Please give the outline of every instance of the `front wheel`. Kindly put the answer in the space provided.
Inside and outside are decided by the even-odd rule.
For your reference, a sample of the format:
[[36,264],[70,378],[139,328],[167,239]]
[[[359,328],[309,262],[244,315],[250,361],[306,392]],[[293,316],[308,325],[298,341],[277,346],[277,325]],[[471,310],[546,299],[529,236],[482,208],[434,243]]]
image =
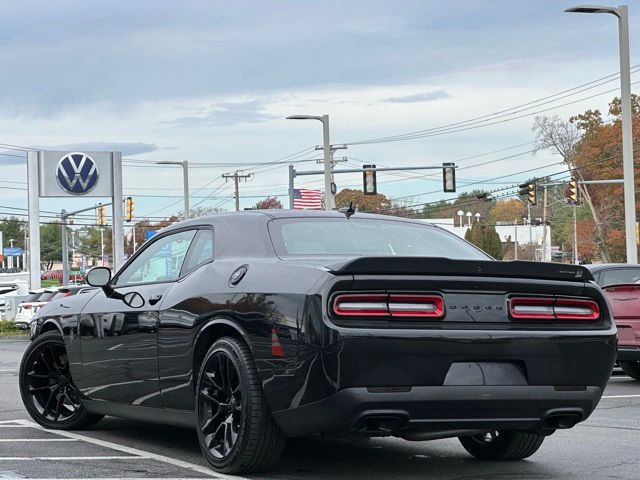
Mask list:
[[619,364],[624,373],[630,377],[636,380],[640,380],[640,361],[620,361]]
[[216,341],[206,354],[199,372],[196,390],[196,399],[199,443],[205,457],[216,471],[227,473],[242,473],[262,471],[277,461],[283,451],[285,443],[285,436],[275,422],[264,397],[256,366],[248,346],[242,342],[232,337],[225,337]]
[[61,335],[56,332],[47,332],[35,339],[27,348],[22,359],[19,371],[19,384],[22,400],[30,416],[38,423],[46,428],[55,429],[81,429],[92,425],[99,421],[104,416],[88,413],[80,401],[80,394],[72,379],[65,346]]
[[462,445],[472,456],[484,460],[520,460],[528,457],[534,454],[540,447],[545,437],[544,435],[535,433],[511,431],[493,431],[485,434],[463,437],[458,437]]

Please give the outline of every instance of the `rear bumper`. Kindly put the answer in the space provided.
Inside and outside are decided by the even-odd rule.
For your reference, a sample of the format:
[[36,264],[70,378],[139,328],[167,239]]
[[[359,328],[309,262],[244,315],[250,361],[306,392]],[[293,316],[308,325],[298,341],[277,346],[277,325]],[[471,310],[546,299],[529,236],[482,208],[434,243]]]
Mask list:
[[553,428],[553,419],[560,415],[574,415],[577,421],[585,420],[593,411],[602,395],[602,388],[595,386],[588,386],[576,391],[564,387],[528,386],[419,386],[403,392],[393,391],[383,392],[378,388],[374,389],[363,387],[344,389],[333,395],[315,403],[274,413],[275,420],[289,437],[319,432],[352,430],[376,434],[411,435],[411,432],[436,432],[503,429],[523,430]]
[[619,346],[617,354],[617,361],[640,361],[640,347],[632,346]]

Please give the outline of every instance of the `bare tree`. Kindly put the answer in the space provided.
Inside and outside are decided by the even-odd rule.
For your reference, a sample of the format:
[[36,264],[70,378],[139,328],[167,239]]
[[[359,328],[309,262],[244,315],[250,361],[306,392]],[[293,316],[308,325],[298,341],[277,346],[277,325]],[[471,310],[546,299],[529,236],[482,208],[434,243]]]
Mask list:
[[[534,154],[542,150],[549,150],[561,156],[564,162],[578,180],[583,180],[582,173],[576,166],[574,159],[575,146],[582,137],[575,124],[561,119],[558,115],[551,116],[536,116],[531,130],[536,136],[534,143]],[[596,226],[596,241],[599,253],[603,262],[610,262],[610,256],[605,242],[602,224],[596,211],[587,187],[579,183],[579,189],[582,197],[589,207]]]

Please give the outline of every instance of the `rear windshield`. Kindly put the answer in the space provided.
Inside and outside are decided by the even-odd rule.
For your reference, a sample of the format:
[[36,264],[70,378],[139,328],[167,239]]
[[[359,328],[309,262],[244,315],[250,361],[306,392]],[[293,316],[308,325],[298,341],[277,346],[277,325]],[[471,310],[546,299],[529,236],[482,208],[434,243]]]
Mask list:
[[445,257],[455,259],[480,260],[490,260],[489,256],[453,234],[432,226],[392,220],[366,219],[352,219],[330,218],[310,218],[280,219],[270,222],[269,227],[272,240],[278,256],[394,256]]
[[57,300],[57,299],[65,297],[71,294],[70,291],[71,290],[66,289],[65,290],[61,290],[56,293],[51,299],[52,300]]
[[42,296],[42,292],[37,292],[39,293],[29,293],[22,302],[23,303],[35,302],[39,297],[41,294]]
[[54,297],[57,292],[53,291],[55,292],[45,292],[40,295],[37,300],[39,302],[46,302],[52,299],[52,297]]

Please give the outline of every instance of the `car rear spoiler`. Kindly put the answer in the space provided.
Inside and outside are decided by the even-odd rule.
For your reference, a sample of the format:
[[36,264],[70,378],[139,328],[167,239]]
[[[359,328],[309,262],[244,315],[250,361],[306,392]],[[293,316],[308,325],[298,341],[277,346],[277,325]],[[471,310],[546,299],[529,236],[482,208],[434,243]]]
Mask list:
[[583,282],[593,280],[591,272],[584,267],[576,265],[526,261],[493,261],[459,260],[437,257],[380,257],[358,257],[328,266],[329,270],[334,274],[409,275],[447,275],[524,278]]

